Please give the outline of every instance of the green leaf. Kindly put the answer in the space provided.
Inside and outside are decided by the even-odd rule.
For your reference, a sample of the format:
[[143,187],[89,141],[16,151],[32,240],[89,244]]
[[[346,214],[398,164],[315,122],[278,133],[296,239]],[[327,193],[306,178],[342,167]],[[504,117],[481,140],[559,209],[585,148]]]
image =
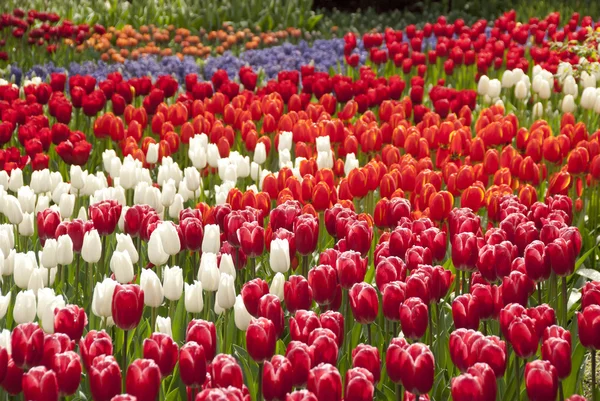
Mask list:
[[179,389],[174,389],[168,393],[166,397],[166,401],[174,401],[178,399],[179,399]]
[[276,354],[281,355],[285,355],[286,353],[286,346],[283,340],[279,339],[277,342],[276,347]]
[[323,14],[317,14],[319,15],[314,15],[309,18],[306,23],[306,27],[308,31],[310,31],[314,30],[315,26],[320,22],[323,17]]
[[575,270],[576,272],[579,268],[587,259],[594,251],[596,248],[597,247],[593,247],[590,249],[579,258],[576,262],[575,266]]
[[588,279],[592,281],[600,281],[600,272],[596,270],[587,268],[583,268],[578,270],[577,269],[577,274]]

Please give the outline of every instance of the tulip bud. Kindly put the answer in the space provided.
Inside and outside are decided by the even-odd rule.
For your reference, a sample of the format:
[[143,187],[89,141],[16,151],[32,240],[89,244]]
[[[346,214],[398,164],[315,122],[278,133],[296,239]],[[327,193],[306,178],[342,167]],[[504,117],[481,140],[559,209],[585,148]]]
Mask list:
[[17,293],[13,310],[13,318],[17,324],[21,324],[31,322],[35,319],[36,313],[36,301],[35,294],[30,290]]
[[99,235],[97,230],[93,229],[84,234],[83,244],[81,254],[83,259],[88,263],[96,263],[100,260],[102,253],[102,243]]
[[246,331],[252,319],[252,315],[248,312],[245,306],[241,295],[237,295],[234,307],[234,319],[236,327],[240,330]]
[[220,277],[218,289],[216,295],[216,300],[218,304],[222,309],[227,310],[233,307],[236,299],[234,278],[228,274],[221,274]]
[[202,253],[210,253],[217,254],[219,251],[221,246],[220,239],[220,230],[219,225],[215,224],[211,224],[204,226],[204,235],[202,243]]
[[111,256],[110,265],[111,271],[114,273],[116,281],[123,284],[130,283],[134,278],[135,273],[133,265],[131,260],[127,251],[121,251],[115,250]]
[[136,248],[130,235],[128,234],[124,234],[116,233],[117,244],[116,251],[127,252],[132,264],[136,264],[138,262],[139,258],[138,252]]
[[226,253],[222,253],[220,256],[219,270],[221,274],[227,274],[231,276],[235,279],[237,274],[232,255]]
[[580,102],[581,107],[586,110],[590,110],[593,109],[596,101],[596,89],[593,87],[588,87],[584,89],[584,90],[581,97]]
[[265,162],[267,157],[265,144],[262,142],[258,142],[254,150],[254,154],[253,161],[259,165],[261,165]]
[[118,283],[114,280],[110,278],[106,278],[101,282],[97,282],[94,289],[92,304],[92,313],[97,316],[105,319],[112,316],[112,312],[111,308],[114,291]]
[[184,208],[184,200],[181,194],[175,194],[173,201],[169,207],[168,211],[169,213],[169,217],[172,219],[176,219]]
[[528,95],[528,89],[526,84],[523,80],[519,80],[516,85],[515,88],[515,97],[520,100],[524,100]]
[[284,273],[288,271],[290,267],[290,260],[289,243],[287,239],[282,239],[276,238],[271,241],[270,250],[270,255],[269,259],[271,268],[275,272]]
[[20,204],[16,197],[9,195],[4,195],[4,201],[3,212],[4,214],[12,225],[19,225],[23,220],[23,212]]
[[539,401],[556,399],[558,391],[559,382],[556,368],[548,361],[537,360],[532,362],[527,363],[525,370],[525,383],[528,397],[532,401]]
[[199,269],[198,276],[200,283],[202,283],[202,287],[205,291],[214,292],[218,290],[219,286],[220,276],[219,271],[217,265],[217,258],[216,254],[212,253],[203,253]]
[[126,381],[126,392],[141,401],[148,400],[153,400],[157,398],[160,389],[161,377],[159,366],[152,359],[137,359],[130,364],[127,370]]
[[[136,327],[137,327],[142,317],[144,305],[144,293],[138,285],[122,285],[118,284],[115,288],[112,301],[112,317],[114,320],[116,326],[124,330],[131,330]],[[127,304],[127,309],[122,306]]]
[[184,298],[185,304],[185,308],[187,312],[192,314],[201,312],[203,308],[203,301],[202,284],[198,281],[194,281],[194,283],[192,284],[185,283],[185,293]]
[[480,96],[486,95],[488,94],[490,81],[488,77],[486,75],[482,75],[479,79],[477,87],[477,91]]
[[206,379],[207,373],[207,363],[204,348],[193,340],[185,343],[181,348],[179,357],[180,373],[182,382],[187,386],[194,388],[198,387],[203,384]]
[[576,107],[574,100],[574,98],[572,95],[568,94],[563,99],[561,109],[563,113],[572,113],[575,111]]
[[280,301],[284,301],[284,288],[285,278],[283,274],[281,273],[276,273],[271,283],[271,285],[269,291],[272,294],[278,297]]
[[277,337],[274,324],[271,320],[261,317],[260,318],[252,320],[246,332],[246,341],[248,354],[257,362],[262,362],[269,358],[274,354]]
[[499,97],[500,96],[501,88],[501,84],[499,80],[497,79],[491,79],[493,80],[489,80],[487,94],[491,99],[495,99]]
[[45,268],[51,268],[56,267],[58,263],[57,260],[57,253],[58,245],[57,240],[53,239],[47,239],[43,248],[41,261]]
[[161,237],[162,234],[158,227],[151,233],[148,245],[148,258],[152,264],[156,266],[160,266],[164,264],[168,261],[169,255],[164,248],[164,242]]
[[23,187],[23,173],[21,169],[17,168],[11,171],[8,185],[8,189],[14,193],[16,193],[17,192],[19,188]]
[[170,206],[174,201],[175,196],[176,194],[176,190],[175,181],[171,179],[170,179],[163,185],[161,195],[161,203],[165,208]]
[[153,270],[149,269],[143,269],[141,274],[140,285],[144,293],[144,301],[145,305],[155,308],[159,307],[163,303],[164,297],[164,293],[162,285],[159,278]]
[[207,360],[210,361],[215,357],[216,349],[216,331],[214,323],[201,320],[193,320],[187,325],[185,342],[188,343],[192,341],[202,346]]

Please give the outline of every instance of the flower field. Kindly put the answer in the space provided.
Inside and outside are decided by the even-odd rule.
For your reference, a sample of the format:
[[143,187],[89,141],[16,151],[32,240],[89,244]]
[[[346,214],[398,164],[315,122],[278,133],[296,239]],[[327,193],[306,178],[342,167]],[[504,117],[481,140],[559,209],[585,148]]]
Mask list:
[[[314,32],[322,16],[312,13],[305,0],[296,0],[287,19],[262,19],[255,25],[215,24],[208,11],[199,11],[189,25],[175,15],[133,25],[104,26],[117,16],[109,13],[90,22],[73,21],[54,12],[14,9],[0,17],[0,400],[189,401],[495,401],[600,401],[600,251],[600,23],[584,13],[520,16],[513,9],[492,20],[438,18],[397,28],[358,31],[337,27],[329,38]],[[258,12],[260,2],[248,1],[248,9],[227,17],[245,19]]]

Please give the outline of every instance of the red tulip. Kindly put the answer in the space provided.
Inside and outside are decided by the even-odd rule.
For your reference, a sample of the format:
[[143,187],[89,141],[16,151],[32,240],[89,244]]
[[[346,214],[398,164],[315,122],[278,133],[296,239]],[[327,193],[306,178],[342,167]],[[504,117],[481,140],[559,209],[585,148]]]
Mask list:
[[6,368],[6,373],[3,381],[0,383],[2,387],[8,394],[13,395],[18,395],[22,390],[22,384],[23,370],[16,365],[11,357],[9,357]]
[[379,259],[376,265],[375,276],[375,280],[378,288],[383,292],[385,285],[393,281],[397,281],[402,282],[406,280],[407,270],[405,263],[401,258],[393,256]]
[[264,365],[263,376],[258,380],[262,380],[262,389],[265,400],[269,401],[274,400],[283,400],[287,393],[291,392],[293,384],[293,367],[289,360],[285,357],[280,355],[276,355],[272,357],[271,361],[265,361]]
[[548,304],[543,304],[527,310],[527,315],[535,322],[536,332],[539,339],[541,339],[546,329],[556,323],[556,319],[555,312]]
[[355,368],[359,367],[368,370],[372,374],[374,379],[374,383],[380,382],[379,381],[381,373],[381,362],[378,348],[365,344],[359,344],[352,352],[352,366]]
[[410,229],[398,226],[392,233],[389,240],[390,252],[393,256],[397,256],[401,258],[404,258],[407,250],[412,246],[414,240],[412,231]]
[[318,401],[317,397],[311,392],[307,390],[297,390],[293,392],[286,395],[285,401]]
[[298,216],[294,222],[293,230],[296,240],[296,250],[302,255],[308,255],[316,249],[319,231],[319,222],[317,218],[309,214],[304,214],[299,216]]
[[262,362],[274,355],[277,336],[274,324],[266,318],[260,317],[260,318],[252,320],[246,332],[246,336],[247,350],[252,359],[258,362]]
[[544,341],[542,345],[542,359],[549,361],[556,369],[559,380],[563,380],[569,376],[571,372],[571,344],[562,338],[552,337]]
[[470,355],[472,344],[483,336],[480,332],[473,330],[461,328],[454,331],[450,334],[449,341],[449,349],[452,362],[461,372],[465,372],[471,365],[471,360]]
[[97,356],[104,355],[109,356],[113,354],[112,338],[104,331],[97,331],[93,330],[88,332],[84,338],[80,339],[79,344],[79,348],[83,361],[84,366],[88,372],[94,360]]
[[249,257],[254,258],[263,254],[265,238],[264,232],[264,228],[258,224],[255,220],[254,222],[245,222],[237,231],[237,235],[238,241],[243,252]]
[[203,390],[196,396],[195,401],[218,401],[222,400],[233,401],[244,401],[244,396],[241,390],[233,387],[227,388],[208,388]]
[[536,282],[547,280],[550,276],[551,270],[549,260],[545,252],[545,248],[543,242],[536,240],[525,247],[524,256],[526,272],[529,277]]
[[472,400],[473,401],[495,401],[497,391],[496,378],[491,368],[486,363],[478,363],[469,368],[467,372],[457,377],[452,379],[451,390],[453,400],[458,401]]
[[57,228],[61,221],[60,213],[57,211],[49,208],[44,210],[37,213],[37,220],[38,236],[40,239],[42,247],[46,239],[55,238],[55,233]]
[[179,227],[180,227],[183,239],[182,244],[181,242],[182,247],[193,252],[197,252],[202,249],[202,245],[204,233],[203,229],[202,220],[194,217],[180,219]]
[[311,369],[308,380],[307,389],[316,396],[318,401],[342,401],[342,382],[341,377],[337,369],[333,366],[329,364],[321,364]]
[[349,300],[353,315],[356,321],[362,324],[369,324],[374,322],[377,316],[379,308],[379,299],[376,290],[368,283],[363,282],[354,284],[349,292]]
[[312,366],[312,352],[307,344],[297,341],[292,341],[288,344],[285,357],[292,363],[292,380],[293,386],[303,386],[307,383],[309,372]]
[[75,347],[75,343],[71,341],[67,335],[60,333],[56,333],[52,334],[46,334],[44,338],[43,352],[42,365],[51,370],[54,357],[56,354],[63,353],[68,351],[72,351]]
[[56,354],[54,357],[52,365],[52,369],[56,374],[59,389],[62,396],[66,396],[74,394],[79,387],[81,380],[81,376],[82,370],[80,358],[78,354],[72,351],[67,351],[67,352]]
[[505,241],[495,245],[484,245],[479,251],[477,267],[484,278],[489,281],[493,282],[501,279],[509,274],[512,261],[516,256],[517,248],[508,241]]
[[508,327],[508,334],[507,338],[513,347],[517,356],[525,359],[530,357],[536,353],[538,348],[538,338],[534,321],[525,315],[519,317],[515,317]]
[[405,301],[406,283],[399,281],[391,281],[383,287],[382,300],[382,307],[385,318],[392,321],[400,321],[400,305]]
[[322,328],[327,329],[334,333],[337,339],[337,343],[338,347],[342,346],[344,339],[344,318],[342,314],[338,312],[330,310],[320,314],[319,318]]
[[140,401],[151,401],[155,400],[159,393],[161,380],[160,369],[154,361],[147,359],[137,359],[130,364],[127,371],[126,380],[126,389],[127,393],[136,397]]
[[456,328],[464,328],[477,330],[479,326],[479,311],[477,307],[476,301],[471,294],[464,294],[456,297],[452,303],[452,314],[454,322]]
[[292,275],[284,284],[284,298],[287,310],[291,313],[294,313],[299,310],[309,310],[311,307],[313,299],[312,290],[307,279],[302,276]]
[[336,270],[337,268],[339,282],[344,289],[350,289],[355,284],[363,281],[366,273],[367,263],[366,258],[362,258],[360,253],[353,251],[347,251],[339,254],[336,264]]
[[356,221],[348,226],[347,231],[346,238],[350,249],[359,252],[362,256],[366,255],[371,247],[371,243],[373,238],[373,229],[364,221]]
[[398,362],[401,382],[407,391],[416,394],[425,394],[429,392],[433,386],[434,372],[434,357],[428,347],[420,343],[415,343],[400,351]]
[[283,330],[285,324],[284,319],[284,312],[280,301],[278,297],[272,294],[266,294],[262,296],[259,302],[259,311],[258,313],[259,317],[263,317],[269,319],[273,323],[275,330],[276,336],[279,338]]
[[88,213],[90,220],[94,221],[94,227],[100,235],[108,235],[114,232],[119,219],[121,215],[122,206],[116,200],[106,200],[90,205]]
[[531,401],[551,400],[556,399],[559,381],[556,368],[548,361],[536,360],[535,361],[527,363],[525,370],[525,383],[528,396]]
[[300,310],[296,312],[294,317],[290,318],[289,326],[290,330],[290,336],[293,341],[299,341],[306,344],[308,343],[308,338],[311,332],[315,329],[322,327],[319,319],[315,313],[311,311]]
[[25,369],[38,365],[42,362],[43,354],[44,333],[37,323],[26,323],[18,325],[13,329],[11,337],[11,346],[12,352],[11,356],[16,366]]
[[162,378],[169,376],[173,371],[178,359],[179,348],[170,336],[162,333],[153,333],[150,338],[144,340],[143,345],[143,358],[152,360],[160,367]]
[[354,367],[356,368],[349,369],[346,373],[345,401],[372,401],[374,396],[374,383],[373,375],[367,369]]
[[79,341],[83,335],[83,331],[88,322],[85,310],[77,305],[67,305],[66,307],[55,311],[54,328],[55,332],[67,334],[72,341]]
[[101,355],[94,359],[94,360],[88,371],[90,383],[90,388],[92,396],[95,401],[110,401],[115,396],[121,393],[121,380],[122,382],[121,370],[114,357],[109,355]]
[[259,278],[256,278],[245,283],[243,286],[241,292],[243,302],[244,300],[244,305],[250,314],[256,317],[258,316],[259,303],[262,296],[269,293],[269,287],[267,282]]
[[422,337],[426,333],[428,322],[428,307],[421,299],[414,297],[407,299],[400,307],[400,319],[402,331],[407,338],[416,340]]
[[334,301],[336,293],[337,279],[336,269],[328,265],[320,265],[310,269],[308,276],[308,281],[313,293],[314,300],[320,305],[329,305]]
[[593,305],[600,305],[600,282],[587,282],[583,287],[581,291],[582,295],[581,307],[584,309],[588,306]]
[[472,295],[477,311],[480,320],[487,320],[493,318],[498,318],[499,310],[502,306],[500,298],[500,293],[497,286],[493,285],[477,284],[472,283],[470,291]]
[[[581,312],[577,313],[579,336],[581,344],[585,347],[594,350],[600,350],[600,306],[596,305],[589,305]],[[14,350],[13,352],[13,359],[14,357]]]
[[231,386],[237,388],[242,389],[243,385],[243,380],[242,371],[236,360],[232,356],[225,354],[217,354],[208,368],[213,386],[218,387],[226,388]]
[[400,357],[402,353],[409,345],[407,341],[402,337],[398,337],[392,339],[386,353],[386,367],[388,375],[394,383],[401,383],[401,372]]
[[216,331],[214,323],[198,319],[190,321],[186,330],[186,342],[194,341],[195,342],[203,347],[207,361],[211,361],[214,357],[216,353],[216,343],[217,339],[216,335]]
[[181,379],[184,384],[189,387],[196,388],[202,386],[206,378],[207,368],[205,354],[203,347],[194,341],[189,341],[182,346],[179,355],[179,365]]
[[119,284],[115,288],[112,301],[112,315],[116,326],[124,330],[131,330],[138,326],[143,313],[144,303],[144,294],[139,285],[132,284],[126,285]]
[[501,341],[497,336],[486,336],[478,339],[471,343],[470,365],[471,364],[478,362],[484,363],[490,366],[494,372],[495,376],[498,378],[504,376],[507,362],[506,345],[504,341]]
[[59,398],[59,391],[57,379],[55,372],[42,366],[38,366],[31,369],[23,375],[22,381],[23,395],[26,400],[31,401],[57,401]]
[[2,347],[0,347],[0,383],[3,383],[2,382],[6,376],[7,373],[9,356],[6,348]]

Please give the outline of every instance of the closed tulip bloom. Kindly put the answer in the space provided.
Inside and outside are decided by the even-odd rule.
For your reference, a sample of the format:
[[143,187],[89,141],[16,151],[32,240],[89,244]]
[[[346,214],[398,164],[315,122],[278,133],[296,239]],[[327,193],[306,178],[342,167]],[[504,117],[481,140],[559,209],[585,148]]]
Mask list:
[[34,233],[34,218],[33,213],[24,213],[23,216],[23,220],[19,223],[18,227],[18,231],[20,235],[28,237],[31,237]]
[[81,252],[81,255],[84,261],[88,263],[96,263],[99,261],[102,254],[102,243],[97,230],[93,229],[84,234],[83,244]]
[[101,282],[97,282],[95,286],[92,301],[92,313],[97,316],[103,318],[107,318],[112,316],[112,300],[115,288],[118,283],[114,280],[110,278],[106,278]]
[[205,226],[204,227],[204,235],[202,243],[202,253],[212,253],[217,254],[221,246],[220,239],[220,230],[218,224],[210,224]]
[[374,392],[374,381],[373,376],[367,369],[354,367],[346,372],[345,397],[345,401],[369,401],[373,400]]
[[94,226],[98,231],[100,235],[108,235],[114,232],[120,216],[121,214],[122,206],[117,201],[111,200],[105,200],[89,206],[89,218],[94,222]]
[[96,357],[103,355],[110,356],[113,352],[112,339],[104,330],[100,331],[90,330],[79,342],[79,348],[85,369],[89,371]]
[[54,321],[54,332],[67,334],[72,341],[79,341],[88,322],[87,316],[84,309],[76,305],[68,305],[61,309],[57,309],[53,312],[55,316]]
[[318,401],[341,401],[342,397],[342,379],[337,369],[333,366],[329,364],[321,364],[311,369],[308,380],[307,389],[316,396]]
[[0,383],[3,389],[9,394],[15,396],[22,392],[22,378],[24,373],[22,369],[17,366],[11,357],[8,360],[5,377],[2,383]]
[[293,371],[292,380],[293,386],[305,386],[307,382],[310,369],[313,366],[312,361],[312,354],[313,348],[304,343],[297,341],[291,341],[287,347],[285,356],[288,358],[292,365]]
[[320,265],[310,269],[308,276],[308,280],[313,293],[314,300],[320,305],[328,305],[334,302],[337,283],[337,274],[335,269],[328,265]]
[[539,339],[542,339],[544,333],[546,329],[556,323],[556,318],[555,311],[548,304],[542,304],[532,308],[527,309],[527,314],[535,323],[536,332]]
[[376,291],[370,284],[363,282],[354,284],[349,293],[350,304],[355,320],[362,324],[369,324],[375,321],[379,308],[379,299]]
[[171,320],[170,316],[165,318],[160,316],[157,316],[155,327],[154,329],[156,333],[161,333],[166,335],[172,338],[172,333]]
[[269,292],[277,297],[281,301],[285,300],[284,299],[284,290],[285,276],[281,273],[276,273],[273,279],[269,288]]
[[434,370],[434,356],[426,345],[419,343],[415,343],[401,351],[399,357],[400,375],[401,381],[407,391],[416,394],[425,394],[429,392],[433,386]]
[[69,235],[61,235],[57,241],[57,263],[61,265],[70,265],[73,261],[73,243]]
[[525,370],[525,383],[528,397],[532,401],[539,401],[556,399],[559,382],[556,368],[548,361],[537,360],[532,362],[527,363]]
[[600,350],[600,306],[596,305],[592,305],[585,307],[582,312],[577,313],[578,326],[579,338],[582,345],[593,350]]
[[262,362],[270,358],[274,354],[277,336],[274,324],[266,318],[260,317],[260,318],[252,320],[246,332],[246,343],[248,354],[257,362]]
[[243,252],[249,257],[254,258],[262,254],[264,250],[264,228],[255,221],[251,222],[245,222],[237,231],[237,238]]
[[526,272],[531,279],[537,282],[546,280],[550,277],[551,269],[550,263],[545,251],[545,247],[542,241],[536,240],[525,247],[524,256]]
[[57,258],[57,251],[58,245],[57,240],[53,239],[48,239],[45,243],[42,253],[41,262],[45,267],[50,268],[56,267],[58,263]]
[[307,279],[302,276],[292,275],[284,284],[284,296],[286,307],[290,313],[294,313],[298,310],[307,310],[311,308],[312,302],[312,290]]
[[203,347],[193,341],[189,341],[182,346],[179,355],[179,368],[182,382],[188,387],[197,388],[203,385],[206,378],[207,366]]
[[497,286],[493,285],[477,284],[472,284],[470,291],[473,297],[476,307],[479,319],[484,320],[498,317],[499,310],[501,306],[500,293]]
[[136,397],[138,401],[151,401],[155,400],[159,392],[161,379],[159,366],[154,361],[147,359],[137,359],[130,364],[127,371],[126,380],[126,389],[127,393]]
[[352,366],[355,368],[359,367],[367,370],[373,375],[374,383],[378,383],[381,375],[381,361],[378,348],[377,348],[367,344],[359,344],[352,352]]
[[21,324],[31,322],[35,319],[36,313],[36,301],[35,294],[30,290],[17,293],[13,310],[13,315],[14,319],[17,324]]
[[535,289],[535,283],[524,273],[515,270],[503,278],[501,287],[502,299],[503,304],[506,305],[513,303],[519,304],[523,306],[527,306],[528,299]]
[[116,235],[117,241],[117,245],[116,250],[121,252],[126,251],[129,255],[130,259],[133,264],[137,263],[139,259],[139,255],[137,250],[130,235],[128,234],[123,234],[117,233]]
[[315,216],[307,214],[299,215],[294,222],[294,230],[293,230],[296,240],[296,250],[302,255],[308,255],[316,249],[318,239],[319,223]]
[[286,395],[285,401],[318,401],[317,397],[311,392],[307,390],[297,390],[295,391],[290,393]]
[[450,334],[449,343],[449,349],[452,362],[461,372],[465,372],[471,366],[470,351],[471,353],[472,344],[479,339],[483,338],[483,335],[478,331],[462,328],[454,331]]
[[230,355],[224,354],[218,354],[214,359],[208,368],[212,384],[215,387],[219,387],[223,388],[232,387],[240,389],[244,388],[242,370],[235,358]]
[[131,330],[136,327],[137,327],[142,317],[144,305],[144,293],[140,286],[131,284],[129,285],[117,285],[114,290],[112,302],[112,317],[115,323],[115,325],[123,330]]
[[53,359],[52,365],[52,369],[56,374],[60,393],[64,396],[72,395],[76,392],[80,384],[82,369],[79,355],[72,351],[67,351],[67,352],[56,354]]
[[222,309],[227,310],[233,307],[236,298],[234,278],[228,274],[221,274],[219,285],[216,295],[216,300],[218,304]]
[[376,265],[375,278],[376,283],[379,290],[383,291],[388,283],[395,281],[399,281],[404,282],[406,279],[407,270],[404,261],[398,257],[391,256],[386,258],[380,257]]
[[11,337],[11,348],[12,352],[11,356],[15,364],[19,367],[25,369],[38,365],[41,363],[43,356],[43,351],[44,333],[37,323],[25,323],[17,325],[13,330]]
[[164,264],[168,261],[169,255],[166,251],[164,247],[164,240],[163,242],[161,231],[157,229],[155,229],[150,236],[148,244],[148,258],[150,262],[156,266],[160,266]]
[[10,290],[7,294],[3,295],[2,295],[0,291],[0,319],[4,318],[7,312],[11,299],[12,296]]
[[134,396],[127,394],[120,394],[122,395],[117,395],[112,398],[111,401],[137,401],[137,398]]
[[248,312],[253,316],[258,316],[259,303],[262,296],[269,293],[269,287],[267,282],[259,278],[256,278],[244,284],[241,291],[241,295],[245,306]]
[[170,268],[166,265],[163,271],[163,288],[165,297],[171,301],[175,301],[179,300],[183,291],[183,274],[182,269],[178,266],[174,266]]
[[263,375],[261,379],[262,382],[263,395],[266,401],[277,400],[283,400],[286,394],[292,391],[293,368],[291,362],[285,357],[280,355],[276,355],[272,357],[271,361],[265,361],[264,366]]
[[157,226],[155,231],[159,231],[164,251],[171,256],[175,255],[179,253],[181,249],[181,244],[179,235],[177,231],[176,225],[171,222],[163,222]]
[[234,306],[234,321],[236,326],[239,330],[246,331],[252,319],[252,315],[248,312],[246,308],[241,295],[237,295],[236,300]]
[[28,372],[23,375],[22,384],[24,398],[30,401],[57,401],[59,398],[59,391],[57,378],[55,372],[42,366],[38,366],[29,370]]
[[497,390],[496,378],[491,368],[486,363],[478,363],[469,368],[467,372],[457,377],[452,379],[451,390],[453,399],[457,401],[469,400],[476,401],[495,401]]
[[143,269],[141,274],[140,283],[141,290],[143,291],[144,297],[144,301],[145,305],[153,308],[157,308],[163,303],[164,297],[164,291],[160,280],[154,271],[150,269]]
[[172,372],[178,360],[179,348],[170,336],[162,333],[153,333],[149,338],[144,340],[143,347],[143,355],[145,359],[151,359],[159,366],[161,374],[163,378],[169,376]]
[[217,255],[212,253],[203,253],[198,273],[198,278],[200,283],[202,283],[202,288],[206,291],[214,292],[218,290],[219,285],[220,277],[219,271],[217,265]]
[[583,287],[581,291],[582,295],[582,309],[584,309],[590,305],[600,305],[600,282],[587,282]]
[[456,328],[464,328],[477,330],[479,326],[479,312],[477,306],[476,301],[471,294],[464,294],[456,297],[452,303],[452,313],[454,324]]
[[470,342],[469,366],[479,362],[489,365],[497,378],[503,377],[506,369],[507,359],[506,343],[495,336],[479,337],[474,341]]
[[406,300],[400,307],[400,319],[402,331],[406,337],[415,340],[421,338],[426,332],[428,321],[428,307],[421,299],[413,297]]
[[185,308],[188,313],[200,313],[203,309],[203,299],[202,284],[198,281],[195,280],[193,284],[184,283],[185,289],[184,299],[185,303]]
[[344,318],[342,314],[338,312],[330,310],[320,314],[319,318],[321,323],[322,328],[328,329],[334,333],[337,339],[338,347],[341,347],[344,341]]
[[335,364],[338,358],[338,354],[337,337],[331,330],[322,328],[316,328],[309,334],[308,342],[312,355],[311,359],[313,367],[322,363]]
[[237,275],[235,266],[234,264],[232,255],[225,253],[221,253],[220,255],[219,270],[221,274],[227,274],[233,277],[235,281]]
[[261,297],[259,303],[258,316],[266,318],[273,322],[275,329],[276,336],[279,337],[283,330],[285,324],[284,319],[284,312],[280,301],[278,297],[272,294],[266,294]]
[[539,340],[536,331],[535,322],[526,316],[521,316],[514,319],[508,328],[508,339],[518,356],[522,358],[528,358],[536,353],[538,348],[538,342]]
[[558,237],[552,242],[546,245],[545,250],[550,265],[552,269],[559,277],[563,277],[571,275],[575,268],[575,264],[578,253],[575,247],[571,246],[570,242],[561,237]]
[[400,363],[400,358],[404,351],[409,345],[404,337],[396,337],[391,340],[386,353],[386,367],[387,373],[390,378],[393,382],[397,384],[401,382],[401,371],[402,367]]
[[90,388],[92,396],[95,401],[110,401],[116,396],[121,393],[121,383],[122,379],[120,367],[113,356],[109,355],[101,355],[93,360],[93,363],[88,370],[90,384]]
[[306,344],[308,341],[309,336],[315,328],[320,328],[321,326],[320,320],[314,312],[305,310],[300,310],[296,312],[294,317],[290,318],[290,336],[293,341],[299,341]]
[[271,241],[270,248],[270,253],[269,260],[271,268],[274,272],[284,273],[288,271],[290,267],[290,256],[289,243],[287,239],[282,239],[276,238]]
[[203,347],[205,355],[207,360],[210,361],[214,358],[216,351],[216,331],[214,323],[198,319],[193,319],[188,325],[186,332],[186,342],[194,341]]
[[24,213],[23,212],[20,204],[17,198],[11,195],[4,196],[3,214],[7,217],[9,222],[13,225],[19,225],[23,220]]
[[355,284],[363,281],[366,273],[367,260],[361,257],[360,253],[353,251],[346,251],[339,255],[336,264],[336,270],[337,268],[339,282],[344,289],[350,289]]
[[561,381],[569,376],[571,372],[571,344],[564,339],[556,337],[546,339],[542,344],[542,358],[548,361],[556,368],[558,377]]

